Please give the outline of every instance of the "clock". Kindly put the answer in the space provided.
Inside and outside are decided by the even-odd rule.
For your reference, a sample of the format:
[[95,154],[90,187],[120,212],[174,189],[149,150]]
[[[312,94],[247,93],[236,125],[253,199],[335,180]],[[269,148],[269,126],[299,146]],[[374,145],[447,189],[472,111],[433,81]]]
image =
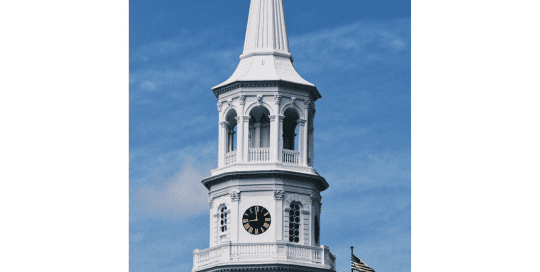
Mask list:
[[271,222],[271,217],[269,211],[265,208],[261,206],[252,206],[246,210],[242,218],[242,224],[245,230],[249,233],[253,235],[258,235],[263,233],[267,231],[270,226]]

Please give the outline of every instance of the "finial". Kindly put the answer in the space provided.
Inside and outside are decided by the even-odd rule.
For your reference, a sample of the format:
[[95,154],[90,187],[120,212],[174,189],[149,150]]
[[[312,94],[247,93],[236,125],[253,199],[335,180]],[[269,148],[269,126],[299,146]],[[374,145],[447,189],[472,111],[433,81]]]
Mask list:
[[351,247],[351,254],[353,254],[353,248],[355,247],[351,246],[350,249]]

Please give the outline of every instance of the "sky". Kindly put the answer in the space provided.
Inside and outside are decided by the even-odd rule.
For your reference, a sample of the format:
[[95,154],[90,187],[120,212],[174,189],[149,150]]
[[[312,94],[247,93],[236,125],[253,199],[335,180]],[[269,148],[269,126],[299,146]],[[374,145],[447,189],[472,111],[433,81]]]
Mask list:
[[[327,245],[337,258],[336,271],[350,271],[350,246],[355,246],[355,255],[379,272],[411,271],[411,10],[409,1],[313,1],[284,1],[284,6],[290,48],[296,70],[302,77],[316,85],[323,97],[316,102],[315,131],[315,168],[328,182],[331,187],[322,193],[321,244]],[[210,88],[227,79],[234,72],[243,48],[250,1],[185,0],[181,1],[130,1],[129,17],[129,259],[130,271],[191,271],[193,250],[207,248],[209,243],[207,190],[199,183],[216,167],[218,129],[216,99]]]

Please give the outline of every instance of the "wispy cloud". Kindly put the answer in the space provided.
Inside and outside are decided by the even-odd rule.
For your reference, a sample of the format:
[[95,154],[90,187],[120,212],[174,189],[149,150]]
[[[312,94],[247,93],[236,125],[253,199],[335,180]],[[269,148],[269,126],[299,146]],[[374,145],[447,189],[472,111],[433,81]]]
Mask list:
[[186,161],[180,172],[174,175],[170,175],[163,177],[155,177],[151,183],[143,186],[135,193],[134,202],[131,206],[132,212],[150,217],[173,217],[197,214],[208,209],[207,196],[207,190],[200,182],[204,177],[208,176],[207,172],[193,166],[193,159]]

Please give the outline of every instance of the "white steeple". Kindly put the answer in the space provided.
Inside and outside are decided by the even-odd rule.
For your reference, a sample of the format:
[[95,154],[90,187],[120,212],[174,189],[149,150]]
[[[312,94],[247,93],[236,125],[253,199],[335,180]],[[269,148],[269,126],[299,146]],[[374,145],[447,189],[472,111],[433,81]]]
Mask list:
[[211,89],[217,98],[218,124],[218,165],[202,183],[208,190],[209,216],[209,247],[202,250],[195,249],[193,253],[193,272],[242,271],[290,271],[335,272],[335,257],[320,240],[321,192],[329,187],[328,182],[314,170],[314,135],[315,103],[321,96],[316,87],[300,77],[293,67],[288,43],[283,10],[283,0],[252,0],[250,10],[243,53],[240,57],[240,62],[234,74],[226,81]]
[[292,64],[293,59],[290,53],[285,21],[283,6],[283,0],[251,0],[243,53],[240,57],[240,63],[231,77],[224,82],[212,88],[213,90],[238,81],[284,81],[303,85],[311,87],[315,87],[315,85],[305,80],[297,73]]

